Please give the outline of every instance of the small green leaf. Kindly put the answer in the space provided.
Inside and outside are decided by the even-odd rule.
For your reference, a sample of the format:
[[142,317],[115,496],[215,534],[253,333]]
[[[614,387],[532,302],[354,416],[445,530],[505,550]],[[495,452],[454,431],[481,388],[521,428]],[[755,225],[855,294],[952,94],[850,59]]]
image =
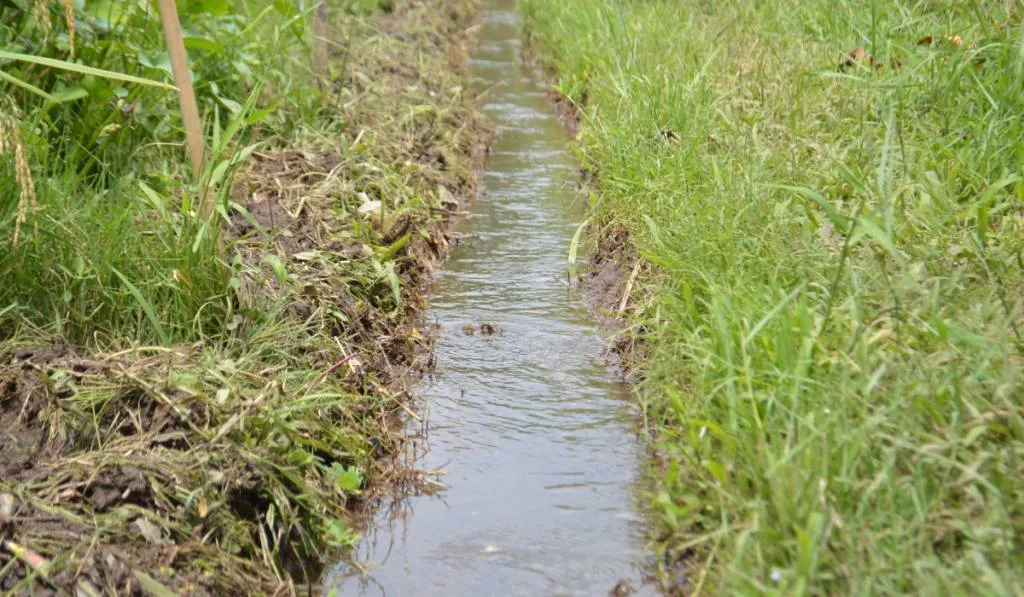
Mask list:
[[65,103],[88,97],[90,92],[81,86],[74,86],[58,91],[56,91],[51,94],[58,102]]
[[139,581],[140,587],[147,593],[156,597],[178,597],[179,594],[168,588],[147,574],[137,570],[134,573],[135,578]]
[[344,520],[334,520],[327,523],[324,528],[325,542],[329,545],[337,547],[350,547],[355,545],[360,539],[360,535],[352,530]]
[[192,50],[205,50],[219,55],[224,53],[225,49],[223,45],[215,40],[207,37],[191,35],[183,35],[183,41],[186,48]]
[[889,235],[882,230],[882,228],[871,219],[865,216],[861,216],[856,222],[857,229],[851,239],[851,245],[865,235],[873,239],[893,257],[898,258],[899,253],[895,245]]
[[713,475],[719,483],[725,484],[727,477],[724,466],[719,462],[712,460],[706,460],[703,464],[706,470]]
[[173,78],[173,70],[170,61],[169,54],[165,52],[150,54],[140,51],[136,57],[138,64],[144,67],[162,71]]
[[278,256],[273,254],[268,254],[263,258],[270,266],[275,275],[281,283],[286,283],[288,280],[288,275],[285,266]]
[[334,463],[328,473],[329,478],[341,489],[349,493],[355,493],[359,491],[362,486],[363,478],[360,470],[356,466],[345,467],[338,463]]

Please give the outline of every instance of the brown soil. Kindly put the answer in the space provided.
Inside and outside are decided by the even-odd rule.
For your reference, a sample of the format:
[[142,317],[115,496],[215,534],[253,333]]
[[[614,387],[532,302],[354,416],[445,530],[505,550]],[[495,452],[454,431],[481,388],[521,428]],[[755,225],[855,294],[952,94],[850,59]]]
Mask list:
[[582,118],[576,105],[567,97],[553,90],[547,90],[548,99],[554,107],[557,120],[561,123],[569,135],[574,138],[578,136],[581,128]]
[[[429,336],[416,329],[431,269],[448,250],[448,221],[476,194],[472,158],[485,155],[492,135],[472,109],[472,100],[453,83],[466,61],[465,48],[473,3],[466,0],[396,0],[391,11],[381,16],[372,43],[345,51],[343,75],[331,85],[354,101],[338,102],[351,137],[337,140],[339,149],[280,148],[256,153],[232,190],[232,198],[245,209],[234,214],[226,231],[230,245],[242,258],[240,296],[261,297],[288,305],[280,317],[314,334],[288,361],[323,373],[303,387],[287,387],[274,376],[289,363],[223,363],[231,347],[217,352],[202,344],[158,351],[82,355],[59,341],[0,355],[0,503],[14,504],[11,512],[0,511],[0,594],[145,594],[152,581],[183,594],[294,594],[298,589],[285,573],[286,569],[305,582],[306,562],[324,554],[309,552],[315,528],[304,526],[327,510],[334,518],[350,514],[387,478],[411,474],[386,458],[364,470],[366,489],[361,496],[343,492],[324,480],[320,468],[293,459],[303,453],[328,467],[353,465],[362,453],[381,458],[396,451],[400,440],[388,434],[410,382],[429,367]],[[317,421],[279,421],[279,410],[327,384],[332,389],[370,398],[350,406],[331,403],[316,413]],[[387,254],[402,284],[402,304],[394,306],[389,285],[370,282],[374,255]],[[288,281],[271,274],[268,255],[288,265]],[[403,179],[379,178],[378,171],[404,163]],[[422,72],[423,57],[446,64],[446,73]],[[360,205],[379,200],[380,213],[361,214]],[[335,432],[338,446],[322,437]]]

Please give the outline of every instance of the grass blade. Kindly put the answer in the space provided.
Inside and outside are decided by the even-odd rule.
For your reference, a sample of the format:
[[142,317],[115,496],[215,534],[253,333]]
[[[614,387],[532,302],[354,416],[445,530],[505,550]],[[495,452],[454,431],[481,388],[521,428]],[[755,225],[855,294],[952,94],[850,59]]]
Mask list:
[[151,323],[164,346],[170,346],[170,338],[166,331],[160,322],[150,302],[145,298],[137,287],[133,284],[117,269],[112,267],[112,271],[116,274],[138,303]]
[[59,99],[47,93],[41,89],[10,74],[0,69],[0,79],[8,82],[15,86],[20,87],[49,101],[55,103],[60,103]]
[[84,76],[88,75],[126,82],[172,90],[176,90],[175,86],[162,82],[108,70],[91,67],[70,62],[27,54],[17,53],[0,50],[0,60],[7,60],[27,62],[76,73]]

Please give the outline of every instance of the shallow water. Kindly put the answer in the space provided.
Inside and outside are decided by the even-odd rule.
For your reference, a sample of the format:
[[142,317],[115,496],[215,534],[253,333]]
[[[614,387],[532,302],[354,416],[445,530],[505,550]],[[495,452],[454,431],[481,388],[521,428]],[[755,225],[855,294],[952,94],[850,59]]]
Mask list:
[[[443,469],[446,489],[437,496],[414,497],[381,510],[355,556],[369,567],[365,576],[336,573],[331,583],[341,595],[605,595],[623,577],[639,588],[638,560],[644,537],[633,505],[640,451],[623,386],[613,381],[603,359],[604,341],[576,291],[567,284],[567,251],[581,216],[574,184],[579,175],[566,137],[543,90],[521,64],[519,18],[507,2],[493,1],[484,15],[471,68],[479,88],[488,89],[482,109],[500,131],[483,178],[485,190],[456,230],[466,238],[453,252],[431,291],[431,319],[440,323],[436,376],[420,390],[429,451],[418,466],[424,470]],[[493,322],[502,330],[495,335],[467,334],[463,327]]]

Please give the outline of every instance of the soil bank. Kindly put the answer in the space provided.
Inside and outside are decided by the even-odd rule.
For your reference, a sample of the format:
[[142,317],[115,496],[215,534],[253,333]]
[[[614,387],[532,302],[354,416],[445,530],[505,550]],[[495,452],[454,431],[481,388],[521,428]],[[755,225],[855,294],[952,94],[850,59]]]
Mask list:
[[290,594],[306,581],[300,562],[318,561],[350,544],[354,536],[345,518],[389,471],[373,464],[396,447],[387,426],[406,398],[405,385],[425,368],[427,337],[416,328],[428,270],[448,250],[447,221],[476,190],[471,157],[482,153],[490,136],[474,112],[463,79],[466,35],[475,3],[461,0],[398,1],[371,22],[331,13],[331,76],[320,83],[329,87],[319,138],[299,141],[271,139],[247,163],[232,189],[237,208],[229,227],[235,312],[220,330],[205,330],[193,345],[104,350],[98,345],[73,346],[59,338],[17,337],[0,346],[0,592],[19,594],[140,594],[168,589],[185,594]]

